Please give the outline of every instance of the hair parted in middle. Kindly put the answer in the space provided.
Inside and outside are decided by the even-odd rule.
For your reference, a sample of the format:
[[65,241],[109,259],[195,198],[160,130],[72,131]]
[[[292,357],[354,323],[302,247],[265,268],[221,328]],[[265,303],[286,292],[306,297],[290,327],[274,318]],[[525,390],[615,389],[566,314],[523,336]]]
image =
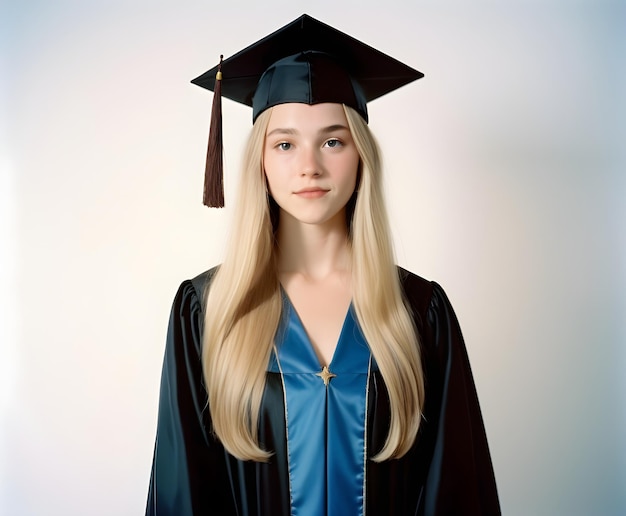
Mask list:
[[[202,360],[213,430],[228,452],[242,460],[267,461],[272,451],[262,449],[258,441],[257,426],[267,367],[281,315],[282,301],[276,261],[275,233],[278,222],[278,208],[268,193],[263,163],[263,150],[272,107],[257,116],[247,143],[233,226],[224,261],[219,267],[208,289],[204,323]],[[424,380],[420,357],[418,336],[404,300],[392,247],[382,185],[382,165],[378,145],[365,121],[355,110],[344,105],[347,121],[360,158],[356,191],[346,208],[352,264],[353,306],[360,326],[383,378],[390,399],[390,423],[386,442],[373,459],[379,461],[400,457],[407,453],[415,439],[419,428],[424,400]]]

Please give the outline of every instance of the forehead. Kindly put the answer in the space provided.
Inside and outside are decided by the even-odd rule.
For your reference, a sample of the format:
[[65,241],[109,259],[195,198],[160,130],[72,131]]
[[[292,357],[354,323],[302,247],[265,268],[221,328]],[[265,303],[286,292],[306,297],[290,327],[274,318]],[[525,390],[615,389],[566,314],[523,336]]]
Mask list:
[[324,103],[311,105],[300,103],[286,103],[277,105],[271,108],[271,113],[267,131],[268,132],[278,128],[293,129],[304,131],[309,130],[317,130],[332,126],[340,125],[348,128],[348,124],[343,106],[336,103]]

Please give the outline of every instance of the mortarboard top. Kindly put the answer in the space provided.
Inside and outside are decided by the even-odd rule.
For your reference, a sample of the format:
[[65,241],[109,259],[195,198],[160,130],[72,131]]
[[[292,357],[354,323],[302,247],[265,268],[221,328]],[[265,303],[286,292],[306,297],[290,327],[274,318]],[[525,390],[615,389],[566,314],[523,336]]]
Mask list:
[[305,14],[269,35],[235,54],[192,81],[196,85],[215,91],[206,168],[204,203],[209,206],[223,207],[222,149],[221,138],[221,96],[253,107],[253,122],[261,112],[274,105],[290,102],[313,104],[325,102],[343,103],[355,109],[367,123],[368,118],[366,103],[422,77],[422,73],[336,29]]
[[[423,77],[422,73],[346,34],[305,14],[295,20],[223,61],[221,69],[222,73],[222,95],[235,101],[253,107],[253,97],[262,75],[272,65],[282,59],[302,52],[313,51],[322,52],[331,55],[348,75],[358,83],[366,102],[371,101],[408,83]],[[191,81],[195,84],[210,90],[214,90],[218,65]],[[333,82],[334,76],[323,76],[317,80],[328,84]],[[255,109],[255,120],[261,110]]]

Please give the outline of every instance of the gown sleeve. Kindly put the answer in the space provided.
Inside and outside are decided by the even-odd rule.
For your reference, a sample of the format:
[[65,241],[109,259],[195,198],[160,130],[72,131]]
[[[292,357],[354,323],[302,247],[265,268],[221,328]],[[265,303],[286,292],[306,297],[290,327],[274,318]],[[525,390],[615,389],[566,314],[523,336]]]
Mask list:
[[230,514],[234,512],[227,505],[230,492],[223,448],[211,434],[206,392],[203,383],[201,359],[201,341],[202,307],[198,294],[191,281],[186,281],[180,287],[174,301],[169,322],[161,382],[157,430],[146,511],[146,516],[190,516],[196,514]]
[[424,514],[428,516],[460,514],[465,515],[501,515],[493,469],[481,412],[466,349],[457,319],[443,289],[434,282],[431,301],[424,323],[428,368],[432,374],[428,378],[429,386],[436,394],[428,411],[436,422],[433,453],[424,488]]

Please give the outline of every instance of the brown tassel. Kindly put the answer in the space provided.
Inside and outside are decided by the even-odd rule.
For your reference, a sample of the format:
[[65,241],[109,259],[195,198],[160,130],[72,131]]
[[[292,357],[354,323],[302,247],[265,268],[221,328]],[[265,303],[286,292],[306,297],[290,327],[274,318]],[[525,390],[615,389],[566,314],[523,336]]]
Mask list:
[[203,204],[209,207],[215,207],[219,208],[224,207],[223,162],[222,116],[221,109],[222,74],[221,69],[223,56],[221,55],[215,82],[210,127],[204,185]]

